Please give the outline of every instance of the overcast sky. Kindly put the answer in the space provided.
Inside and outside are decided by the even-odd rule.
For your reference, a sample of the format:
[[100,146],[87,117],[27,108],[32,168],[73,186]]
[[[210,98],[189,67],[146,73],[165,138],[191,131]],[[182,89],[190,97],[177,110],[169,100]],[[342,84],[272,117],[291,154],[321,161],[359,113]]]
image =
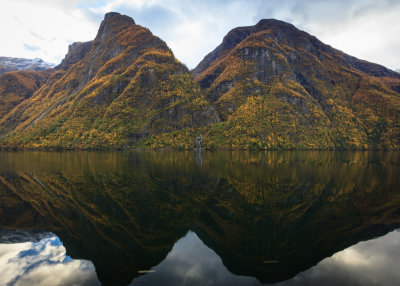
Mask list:
[[230,30],[238,26],[253,25],[263,18],[273,18],[292,23],[300,29],[318,37],[323,42],[354,56],[384,65],[392,69],[400,69],[400,0],[263,0],[119,0],[0,0],[0,36],[1,40],[0,56],[6,56],[34,58],[38,57],[55,64],[59,63],[67,52],[68,45],[76,41],[87,41],[93,39],[106,12],[115,11],[132,17],[136,23],[149,28],[155,34],[167,42],[177,58],[190,68],[194,68],[203,57],[221,43],[223,36]]

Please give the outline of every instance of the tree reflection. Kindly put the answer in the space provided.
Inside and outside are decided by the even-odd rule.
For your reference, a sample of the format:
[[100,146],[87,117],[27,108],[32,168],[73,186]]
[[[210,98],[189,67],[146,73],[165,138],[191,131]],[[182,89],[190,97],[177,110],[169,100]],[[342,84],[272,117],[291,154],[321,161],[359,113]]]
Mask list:
[[142,152],[120,153],[72,152],[50,153],[35,152],[9,153],[0,152],[0,226],[4,228],[25,229],[37,229],[54,232],[63,242],[69,256],[91,260],[103,285],[125,285],[139,275],[138,271],[148,269],[162,261],[175,243],[190,230],[194,231],[202,241],[219,255],[229,270],[236,274],[253,276],[263,282],[283,281],[314,265],[324,258],[359,241],[382,235],[400,226],[400,177],[399,153],[277,152],[201,152],[201,165],[192,152]]

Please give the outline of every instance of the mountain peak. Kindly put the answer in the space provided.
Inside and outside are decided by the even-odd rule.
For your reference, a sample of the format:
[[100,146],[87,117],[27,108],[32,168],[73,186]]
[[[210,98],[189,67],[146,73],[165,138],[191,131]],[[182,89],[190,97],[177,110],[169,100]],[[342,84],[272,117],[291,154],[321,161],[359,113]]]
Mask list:
[[274,19],[270,18],[272,19],[262,19],[254,26],[250,26],[252,27],[259,28],[263,27],[280,26],[290,27],[295,28],[295,26],[291,24],[280,20]]
[[130,17],[125,15],[123,15],[117,12],[109,12],[105,14],[104,20],[122,20],[135,24],[134,20]]
[[116,12],[110,12],[106,14],[105,15],[104,19],[102,22],[99,29],[98,34],[97,36],[103,39],[105,38],[109,38],[118,33],[128,28],[133,25],[135,25],[135,21],[130,17]]
[[115,17],[121,16],[121,14],[117,12],[108,12],[107,14],[106,12],[104,19],[109,19]]
[[103,22],[113,22],[121,24],[135,24],[135,22],[131,17],[115,12],[108,12],[110,13],[106,13],[104,18]]
[[231,50],[237,45],[249,36],[253,34],[268,30],[271,30],[275,35],[276,40],[281,40],[279,39],[287,40],[292,38],[295,39],[307,38],[307,36],[311,36],[304,32],[299,30],[293,25],[279,20],[273,19],[261,19],[256,25],[239,27],[233,29],[227,33],[222,42],[217,48],[206,56],[203,60],[192,72],[196,78],[198,76],[210,66],[213,61],[222,55],[227,54],[227,52]]

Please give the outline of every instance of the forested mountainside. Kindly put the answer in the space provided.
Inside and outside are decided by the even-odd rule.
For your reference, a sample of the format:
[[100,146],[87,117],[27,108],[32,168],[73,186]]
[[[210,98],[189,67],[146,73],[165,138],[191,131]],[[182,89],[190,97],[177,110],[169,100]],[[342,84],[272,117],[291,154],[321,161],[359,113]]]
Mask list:
[[[79,148],[101,148],[106,147],[117,148],[133,144],[142,138],[167,132],[185,129],[188,133],[193,129],[217,122],[218,118],[212,104],[205,100],[187,68],[176,59],[166,44],[147,29],[138,25],[129,17],[115,13],[107,13],[93,42],[72,45],[65,59],[52,73],[46,83],[41,85],[35,94],[8,111],[0,121],[0,131],[3,136],[2,142],[4,146]],[[2,92],[0,97],[7,96]]]
[[204,58],[192,72],[176,59],[165,42],[127,16],[112,12],[105,15],[95,40],[71,45],[68,53],[60,65],[47,71],[33,72],[21,71],[0,75],[0,126],[0,148],[52,148],[73,149],[142,147],[147,148],[161,148],[166,147],[190,149],[194,147],[194,139],[201,134],[203,138],[203,148],[258,149],[396,149],[400,147],[400,74],[382,66],[357,59],[322,43],[316,38],[287,23],[275,20],[262,20],[254,26],[236,28],[229,32],[218,47]]
[[222,121],[207,132],[209,145],[239,148],[253,147],[258,148],[302,148],[306,149],[319,148],[325,149],[342,148],[350,149],[373,148],[398,148],[400,143],[400,74],[381,66],[357,59],[324,44],[316,38],[287,23],[275,20],[261,20],[256,26],[235,28],[228,33],[221,44],[202,61],[192,72],[208,100],[215,104]]

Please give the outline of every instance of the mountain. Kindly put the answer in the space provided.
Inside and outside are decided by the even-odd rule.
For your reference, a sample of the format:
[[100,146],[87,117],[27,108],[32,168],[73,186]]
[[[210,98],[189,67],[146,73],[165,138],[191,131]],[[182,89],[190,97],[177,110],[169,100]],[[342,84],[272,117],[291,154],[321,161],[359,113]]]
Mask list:
[[48,64],[41,59],[37,58],[33,59],[20,58],[4,57],[0,57],[0,74],[11,71],[26,70],[31,70],[35,71],[46,70],[51,68],[51,65]]
[[215,104],[222,121],[210,129],[205,135],[205,144],[210,147],[243,148],[355,149],[368,148],[400,148],[400,74],[381,66],[355,58],[324,44],[316,38],[287,23],[275,20],[262,20],[254,26],[236,28],[229,32],[218,47],[206,56],[192,72],[208,100]]
[[129,17],[118,13],[107,13],[93,41],[72,44],[65,58],[57,67],[46,71],[0,75],[0,101],[5,102],[0,110],[0,148],[54,148],[71,149],[143,147],[148,148],[161,148],[166,147],[192,149],[197,135],[203,135],[203,148],[243,149],[400,149],[400,74],[382,66],[357,59],[331,47],[290,24],[276,20],[262,20],[254,26],[236,28],[229,32],[218,47],[204,58],[192,72],[176,59],[166,43]]
[[[203,98],[198,87],[187,68],[177,60],[164,41],[155,36],[147,29],[136,24],[130,17],[116,13],[107,13],[101,24],[96,38],[90,42],[73,44],[62,63],[56,67],[46,82],[30,97],[8,112],[0,121],[0,133],[3,137],[3,147],[48,148],[121,148],[152,136],[167,134],[176,136],[172,144],[172,138],[165,138],[167,144],[177,147],[188,147],[185,142],[192,142],[194,136],[198,135],[196,130],[219,120],[213,106]],[[190,138],[185,141],[179,138]]]

